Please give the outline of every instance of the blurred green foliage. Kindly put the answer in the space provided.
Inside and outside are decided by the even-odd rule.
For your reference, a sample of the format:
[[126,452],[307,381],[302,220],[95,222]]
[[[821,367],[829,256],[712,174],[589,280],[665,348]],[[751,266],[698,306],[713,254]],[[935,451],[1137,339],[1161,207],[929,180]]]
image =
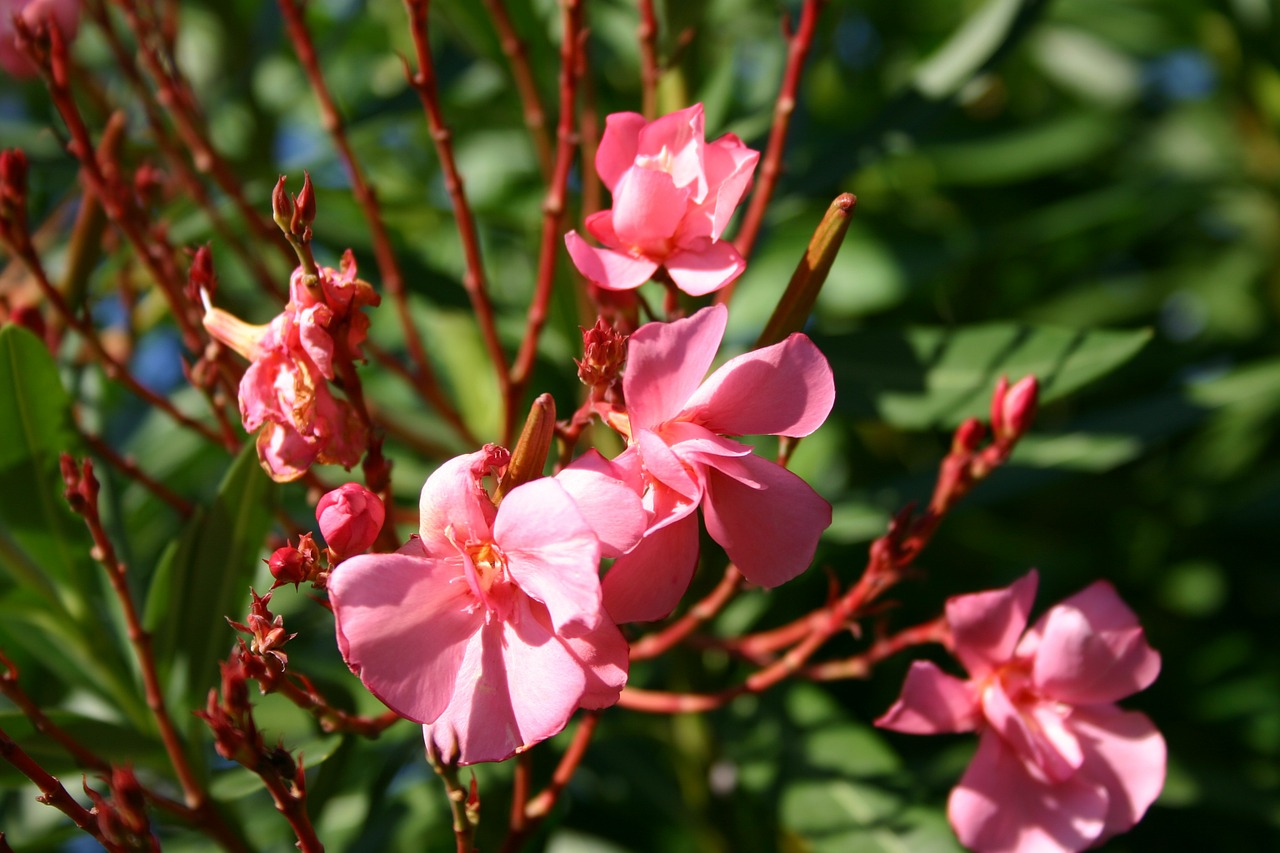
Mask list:
[[[862,569],[867,544],[905,501],[926,499],[952,424],[978,410],[998,374],[1041,373],[1049,391],[1036,429],[1011,462],[951,516],[885,617],[901,627],[936,614],[947,595],[1002,585],[1037,565],[1042,607],[1104,576],[1138,612],[1165,665],[1157,684],[1126,704],[1149,713],[1170,742],[1169,784],[1142,824],[1108,850],[1260,850],[1280,848],[1280,586],[1273,526],[1280,514],[1280,9],[1265,0],[903,0],[829,3],[802,83],[778,192],[731,310],[730,343],[745,348],[759,331],[828,202],[843,190],[859,196],[854,223],[810,325],[840,377],[833,421],[797,450],[794,467],[837,506],[815,570],[773,593],[748,593],[722,616],[718,631],[742,631],[790,619],[824,600],[828,569],[847,582]],[[895,697],[908,661],[892,659],[867,683],[788,686],[698,718],[609,713],[556,815],[534,842],[548,850],[955,850],[942,810],[973,742],[879,734],[868,725]],[[89,742],[132,759],[142,774],[163,773],[163,757],[146,712],[122,699],[135,678],[115,615],[91,566],[65,546],[87,547],[76,521],[61,510],[55,467],[67,398],[15,391],[58,370],[20,331],[0,333],[0,413],[38,397],[28,431],[0,442],[3,506],[0,640],[37,696]],[[436,365],[476,434],[494,435],[497,394],[461,287],[463,261],[434,151],[397,55],[413,52],[397,1],[314,0],[307,11],[328,78],[383,207]],[[249,197],[265,209],[276,175],[309,169],[320,185],[317,245],[325,263],[352,246],[366,278],[376,277],[368,234],[272,3],[183,1],[178,61],[195,88],[216,144],[234,162]],[[181,560],[199,575],[183,606],[226,596],[235,616],[249,601],[225,583],[270,585],[253,544],[269,509],[255,474],[123,396],[92,367],[62,367],[62,378],[93,425],[178,491],[212,508],[207,520],[188,524],[135,483],[103,473],[113,532],[142,592],[157,590]],[[437,0],[431,9],[441,94],[481,236],[507,350],[515,351],[534,277],[542,183],[499,43],[480,3]],[[447,809],[412,725],[399,724],[374,743],[322,734],[305,714],[270,696],[259,706],[262,726],[304,754],[319,832],[336,851],[451,849]],[[663,108],[705,102],[709,135],[731,130],[763,148],[786,52],[778,22],[799,3],[768,0],[659,1]],[[38,85],[7,86],[0,96],[0,140],[31,155],[34,221],[59,209],[74,182],[76,167],[47,129],[54,113]],[[637,18],[632,2],[587,0],[589,67],[598,112],[639,109]],[[337,657],[326,612],[286,588],[273,601],[292,632],[291,661],[351,708],[378,711]],[[164,202],[173,240],[212,243],[225,305],[260,323],[274,312],[189,198]],[[255,781],[204,748],[215,790],[261,850],[290,850],[290,832]],[[564,256],[559,291],[532,390],[574,401],[578,313]],[[0,824],[18,850],[57,849],[68,837],[62,821],[0,764]],[[546,103],[555,105],[558,25],[553,0],[509,3]],[[715,654],[688,651],[634,668],[633,684],[679,689],[731,683],[739,667]],[[461,452],[450,432],[391,377],[369,370],[369,391],[399,421]],[[509,766],[479,766],[484,850],[496,845],[507,808]],[[98,31],[85,25],[75,50],[111,100],[131,101]],[[431,463],[389,440],[398,495],[410,506]],[[1,724],[70,781],[77,770],[7,710]],[[49,607],[102,613],[71,637],[29,605],[43,594]],[[212,609],[173,627],[228,649],[233,638]],[[93,284],[104,295],[132,263],[124,249],[104,261]],[[198,701],[212,672],[206,655],[172,695]],[[128,162],[150,158],[140,113],[132,108]],[[57,577],[58,591],[17,584],[33,560]],[[375,314],[373,336],[396,351],[402,342],[386,309]],[[533,753],[534,774],[548,775],[564,735]],[[302,488],[284,490],[284,511],[309,526]],[[202,840],[168,829],[166,850],[204,849]]]

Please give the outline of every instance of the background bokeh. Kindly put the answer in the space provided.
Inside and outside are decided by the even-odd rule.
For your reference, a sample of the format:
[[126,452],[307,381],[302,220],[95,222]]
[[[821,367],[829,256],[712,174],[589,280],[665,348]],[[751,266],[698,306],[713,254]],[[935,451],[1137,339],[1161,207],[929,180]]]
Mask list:
[[[934,470],[960,417],[978,412],[996,377],[1036,371],[1047,384],[1038,425],[1011,461],[951,516],[883,617],[899,627],[936,614],[947,595],[1005,585],[1034,566],[1041,570],[1040,608],[1105,577],[1136,610],[1165,663],[1158,682],[1125,705],[1151,715],[1170,747],[1167,788],[1141,825],[1107,850],[1280,850],[1280,575],[1275,546],[1280,513],[1280,8],[1268,0],[833,0],[826,8],[800,90],[783,175],[751,263],[731,306],[731,343],[745,348],[763,323],[827,203],[844,190],[858,195],[857,214],[809,329],[833,361],[840,395],[832,421],[797,451],[794,466],[837,506],[815,570],[776,592],[747,594],[716,623],[722,633],[783,622],[823,601],[830,571],[848,583],[889,517],[908,500],[927,500]],[[868,683],[787,686],[698,718],[609,713],[557,816],[536,842],[550,850],[950,850],[944,802],[974,746],[971,738],[912,738],[875,732],[867,723],[894,700],[908,659],[885,663]],[[422,330],[461,409],[479,435],[496,433],[498,395],[461,287],[462,259],[435,154],[397,54],[412,52],[399,2],[314,0],[308,17],[355,148],[380,194]],[[272,3],[183,1],[179,62],[202,102],[214,142],[235,163],[248,195],[265,208],[276,176],[309,170],[319,185],[318,255],[331,264],[348,245],[372,279],[370,239]],[[500,46],[479,2],[436,0],[431,13],[441,90],[510,352],[515,349],[534,276],[542,182]],[[319,735],[304,714],[267,698],[261,720],[316,767],[308,787],[321,834],[336,851],[450,849],[446,807],[409,723],[372,744]],[[779,21],[800,4],[770,0],[660,1],[663,110],[704,102],[709,136],[730,130],[763,149],[786,52]],[[211,500],[230,462],[104,383],[92,368],[64,365],[63,379],[105,434],[186,495]],[[0,90],[0,144],[24,147],[32,160],[33,221],[56,216],[76,183],[40,85],[5,82]],[[589,72],[599,113],[639,109],[637,18],[631,2],[588,0]],[[134,484],[108,480],[114,523],[141,590],[182,521]],[[274,600],[298,635],[290,660],[356,707],[377,708],[340,664],[325,612],[286,588]],[[260,323],[275,311],[189,198],[163,199],[171,239],[184,245],[211,241],[226,307]],[[566,412],[574,398],[578,316],[566,257],[534,391],[552,391]],[[7,767],[0,767],[0,826],[22,850],[57,849],[69,837]],[[555,110],[558,24],[552,0],[509,3],[545,100]],[[130,110],[129,164],[153,158],[142,118],[94,26],[84,25],[74,49],[108,97]],[[633,684],[692,689],[728,684],[738,669],[720,654],[685,651],[633,671]],[[266,849],[290,849],[286,827],[248,776],[222,769],[213,790],[234,802]],[[154,388],[175,389],[181,345],[164,315],[153,314],[133,358]],[[402,421],[451,445],[457,441],[393,380],[368,370],[371,392]],[[506,813],[507,767],[478,768],[488,848]],[[433,463],[389,442],[397,489],[408,508]],[[51,677],[36,690],[49,704],[94,717],[83,695]],[[94,280],[104,293],[135,265],[123,248],[106,255]],[[396,349],[400,331],[387,310],[374,317],[374,337]],[[17,643],[25,673],[46,672],[39,650]],[[564,737],[534,753],[537,772],[548,773]],[[285,509],[307,523],[304,492],[284,490]],[[121,746],[146,772],[148,741]],[[120,306],[104,296],[94,313],[106,325]],[[18,607],[12,580],[0,581],[6,613]],[[172,849],[199,849],[178,833]],[[849,636],[833,652],[860,648]]]

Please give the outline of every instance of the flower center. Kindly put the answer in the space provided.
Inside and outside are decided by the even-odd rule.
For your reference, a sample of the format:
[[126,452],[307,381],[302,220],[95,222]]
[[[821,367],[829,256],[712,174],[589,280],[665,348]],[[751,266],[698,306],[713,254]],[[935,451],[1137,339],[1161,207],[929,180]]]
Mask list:
[[476,579],[482,594],[488,600],[495,584],[504,584],[507,580],[506,557],[493,542],[470,543],[466,549],[475,569]]

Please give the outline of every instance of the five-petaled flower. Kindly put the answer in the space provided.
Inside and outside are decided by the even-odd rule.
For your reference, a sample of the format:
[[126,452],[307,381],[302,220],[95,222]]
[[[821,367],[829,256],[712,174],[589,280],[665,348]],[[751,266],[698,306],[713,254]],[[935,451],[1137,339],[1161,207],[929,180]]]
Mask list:
[[598,515],[589,522],[564,487],[553,478],[541,478],[514,488],[496,508],[484,486],[484,477],[498,474],[509,457],[500,448],[489,448],[448,461],[429,477],[422,490],[420,533],[396,553],[355,556],[335,568],[328,583],[341,653],[372,693],[401,715],[423,724],[429,749],[460,764],[502,760],[559,732],[577,707],[599,708],[614,704],[627,677],[627,643],[603,609],[598,575],[601,549],[596,530],[610,528],[603,536],[630,545],[642,532],[643,516],[637,497],[625,486],[600,477],[595,489],[596,500],[623,508],[608,518]]
[[609,114],[595,160],[597,173],[613,194],[613,208],[593,214],[585,221],[586,230],[607,248],[592,247],[573,230],[565,235],[566,246],[579,272],[609,291],[633,289],[648,280],[661,265],[680,289],[694,296],[713,292],[733,281],[745,268],[745,261],[730,242],[719,239],[749,185],[760,153],[746,147],[735,134],[727,134],[709,143],[705,141],[703,106],[697,104],[649,122],[637,113]]
[[697,507],[701,506],[707,529],[749,581],[770,588],[799,575],[812,561],[820,534],[831,522],[831,506],[797,475],[753,453],[751,446],[723,437],[727,435],[807,436],[822,424],[834,404],[834,378],[825,357],[805,335],[796,333],[779,343],[733,358],[703,381],[717,351],[727,323],[727,309],[715,305],[677,322],[645,324],[631,336],[622,381],[627,414],[605,413],[606,420],[627,438],[629,447],[611,462],[591,452],[574,465],[609,472],[641,492],[649,516],[645,539],[612,565],[604,580],[605,605],[617,622],[652,620],[667,616],[689,585],[698,557]]
[[1134,826],[1158,794],[1165,780],[1165,741],[1145,714],[1121,710],[1113,703],[1152,684],[1160,668],[1160,657],[1148,644],[1135,616],[1106,581],[1097,582],[1052,608],[1024,633],[1039,578],[1033,571],[1007,588],[954,597],[945,605],[954,653],[971,676],[966,681],[946,674],[930,662],[916,661],[909,670],[900,699],[875,724],[896,731],[919,734],[980,731],[979,749],[949,801],[949,818],[962,844],[983,853],[1032,853],[1083,850]]

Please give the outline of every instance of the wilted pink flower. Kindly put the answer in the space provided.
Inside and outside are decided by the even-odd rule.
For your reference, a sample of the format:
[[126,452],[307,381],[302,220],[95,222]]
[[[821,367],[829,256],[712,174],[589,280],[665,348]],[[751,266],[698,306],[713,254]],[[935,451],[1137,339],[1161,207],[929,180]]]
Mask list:
[[[496,509],[482,482],[504,458],[488,449],[450,460],[429,477],[422,490],[420,534],[394,554],[359,555],[340,564],[328,579],[339,645],[345,661],[371,691],[396,712],[423,725],[428,745],[463,764],[502,760],[560,731],[577,707],[599,708],[614,704],[627,677],[628,653],[624,638],[603,610],[598,576],[601,548],[596,532],[565,489],[553,478],[540,478],[511,490]],[[635,539],[643,526],[638,501],[625,486],[601,479],[595,488],[599,502],[629,504]]]
[[366,429],[349,403],[334,396],[326,382],[335,378],[334,358],[361,358],[360,347],[367,335],[369,319],[358,310],[365,305],[378,305],[379,297],[368,284],[356,278],[356,265],[350,252],[345,253],[340,271],[323,266],[311,287],[300,268],[291,277],[289,304],[266,326],[253,326],[207,303],[203,321],[210,334],[251,361],[238,387],[243,426],[249,433],[261,429],[257,439],[258,454],[263,466],[276,481],[285,482],[298,478],[315,462],[339,464],[347,468],[357,463],[366,444]]
[[80,0],[0,0],[0,68],[10,75],[17,78],[32,77],[39,73],[37,68],[21,51],[17,45],[14,17],[19,16],[33,31],[49,25],[57,27],[65,40],[70,40],[76,32],[81,5]]
[[898,731],[919,734],[979,731],[978,751],[949,801],[949,818],[962,844],[983,853],[1022,853],[1083,850],[1134,826],[1157,796],[1165,780],[1165,741],[1145,714],[1122,711],[1113,703],[1152,684],[1160,668],[1160,656],[1147,644],[1142,627],[1108,582],[1098,582],[1050,609],[1024,634],[1039,576],[1033,571],[1007,588],[955,597],[947,601],[946,612],[955,654],[971,676],[967,681],[945,674],[930,662],[916,661],[909,671],[900,699],[875,725]]
[[357,483],[347,483],[338,488],[330,491],[321,498],[316,507],[316,518],[327,545],[341,556],[350,556],[367,550],[377,538],[385,519],[385,508],[380,498],[370,490]]
[[608,413],[605,418],[628,439],[628,449],[610,463],[592,454],[574,464],[608,472],[642,491],[651,522],[643,540],[611,567],[604,580],[605,606],[617,622],[658,619],[670,613],[690,582],[699,552],[696,510],[700,504],[708,531],[750,582],[770,588],[791,579],[809,566],[821,532],[831,523],[830,505],[799,477],[771,461],[755,456],[751,447],[722,436],[751,434],[805,436],[819,427],[832,408],[835,393],[832,373],[823,355],[805,335],[796,333],[780,343],[733,358],[704,381],[728,322],[726,308],[714,305],[676,322],[645,324],[631,336],[622,381],[627,414]]
[[680,289],[692,295],[703,295],[725,286],[745,270],[745,262],[730,242],[719,239],[748,187],[760,153],[746,147],[737,136],[729,133],[710,143],[705,142],[703,106],[698,104],[647,123],[639,113],[609,114],[595,160],[597,173],[613,194],[613,208],[590,216],[585,223],[587,230],[607,248],[593,248],[573,230],[566,235],[566,247],[580,272],[603,288],[620,291],[640,286],[662,265]]

